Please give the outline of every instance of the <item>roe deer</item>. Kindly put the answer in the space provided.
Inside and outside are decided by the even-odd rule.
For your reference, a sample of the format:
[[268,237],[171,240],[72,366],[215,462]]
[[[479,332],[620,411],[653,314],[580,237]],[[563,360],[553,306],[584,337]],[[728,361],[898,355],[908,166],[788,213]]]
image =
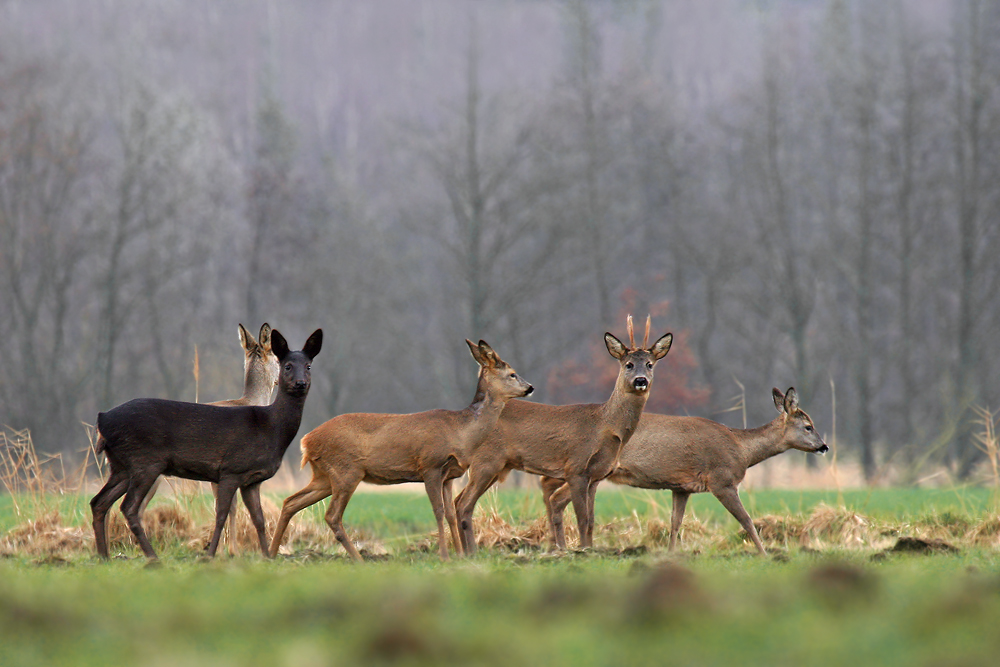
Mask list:
[[110,472],[109,480],[91,501],[96,546],[99,557],[108,558],[105,516],[115,501],[124,494],[121,511],[146,556],[151,559],[158,558],[144,531],[138,510],[141,500],[158,476],[165,475],[218,483],[215,526],[207,554],[213,558],[235,493],[239,489],[257,532],[262,552],[267,555],[265,527],[259,494],[261,483],[274,475],[280,466],[283,455],[297,432],[311,381],[310,365],[322,346],[322,330],[318,329],[307,340],[301,351],[290,351],[284,338],[276,329],[271,332],[271,345],[280,367],[277,397],[269,406],[224,407],[159,399],[135,399],[97,416],[98,437],[96,451],[106,451]]
[[363,560],[343,528],[342,515],[360,481],[381,485],[423,481],[438,525],[440,557],[448,560],[448,549],[444,529],[444,518],[448,521],[456,551],[462,554],[450,483],[467,469],[469,459],[490,432],[510,399],[528,395],[534,390],[481,339],[477,345],[466,339],[474,358],[480,366],[476,393],[471,405],[460,411],[438,409],[414,414],[384,414],[356,413],[337,416],[308,433],[301,440],[303,467],[308,461],[312,470],[312,480],[308,485],[285,500],[270,547],[271,558],[276,555],[289,521],[297,512],[332,495],[325,518],[337,539],[355,561]]
[[[673,502],[669,550],[675,548],[689,494],[710,491],[736,519],[751,537],[760,554],[766,554],[756,529],[740,500],[737,489],[749,467],[790,449],[823,454],[829,449],[817,433],[809,415],[800,409],[796,392],[791,387],[784,395],[774,387],[773,400],[780,415],[770,423],[755,429],[734,429],[704,418],[646,413],[641,418],[638,429],[622,451],[618,465],[608,479],[614,483],[649,489],[671,489]],[[565,548],[561,515],[567,504],[568,489],[549,480],[542,480],[554,546]]]
[[637,424],[647,398],[655,363],[666,355],[672,342],[672,334],[667,333],[647,349],[650,323],[648,318],[642,347],[635,346],[631,316],[628,327],[630,346],[626,346],[609,332],[604,335],[608,352],[620,362],[620,369],[612,394],[605,403],[555,406],[514,400],[509,403],[489,437],[472,455],[469,466],[469,481],[455,501],[465,553],[474,554],[476,546],[472,520],[476,502],[487,489],[514,469],[564,480],[569,486],[580,529],[581,548],[592,546],[593,502],[597,484],[613,470],[623,444],[628,441]]
[[[260,329],[258,342],[242,324],[237,325],[241,346],[244,351],[244,384],[243,393],[240,398],[213,402],[208,405],[226,406],[267,405],[271,402],[271,396],[278,377],[278,362],[271,349],[271,326],[265,322]],[[139,515],[143,517],[147,506],[159,487],[162,477],[158,477],[140,504]],[[230,531],[234,530],[237,501],[234,497],[230,512],[230,519],[228,523]],[[213,484],[213,495],[217,497],[217,485]]]

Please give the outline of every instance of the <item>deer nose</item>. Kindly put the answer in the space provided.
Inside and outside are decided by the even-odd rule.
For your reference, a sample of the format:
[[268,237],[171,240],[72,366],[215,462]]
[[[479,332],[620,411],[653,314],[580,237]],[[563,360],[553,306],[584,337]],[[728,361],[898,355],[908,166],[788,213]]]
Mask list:
[[644,391],[648,388],[649,384],[648,379],[642,376],[638,376],[640,377],[636,377],[633,383],[634,388],[639,391]]
[[528,385],[524,395],[526,396],[532,394],[534,389],[532,385]]
[[824,442],[816,451],[821,454],[825,454],[828,450],[829,452],[829,448]]

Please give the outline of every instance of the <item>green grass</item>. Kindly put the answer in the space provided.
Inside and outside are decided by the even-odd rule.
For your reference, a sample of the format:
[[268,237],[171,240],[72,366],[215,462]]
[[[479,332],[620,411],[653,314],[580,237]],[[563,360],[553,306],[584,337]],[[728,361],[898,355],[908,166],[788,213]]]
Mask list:
[[[766,490],[740,491],[748,512],[755,518],[770,514],[808,515],[819,503],[839,507],[840,499],[848,510],[877,520],[912,521],[945,516],[980,517],[996,508],[997,492],[991,489],[971,486],[936,489],[902,488],[882,488],[863,490],[833,491]],[[351,500],[344,517],[345,525],[390,543],[399,542],[437,529],[426,494],[388,491],[377,493],[357,493]],[[670,493],[607,485],[599,493],[595,510],[597,523],[605,523],[635,514],[642,519],[654,517],[669,521],[671,502]],[[545,515],[538,489],[511,489],[499,492],[490,491],[479,501],[479,506],[494,508],[511,523],[529,522]],[[36,516],[44,510],[57,509],[66,524],[86,526],[90,523],[89,495],[65,494],[46,497],[40,506],[29,503],[23,510],[27,516]],[[736,523],[715,498],[705,493],[691,496],[686,515],[716,525],[736,527]],[[0,493],[0,535],[23,521],[15,513],[11,496]],[[301,516],[321,523],[328,502],[323,501],[305,510]],[[207,513],[211,510],[211,496],[205,493],[200,500]],[[270,493],[271,499],[280,506],[285,494]]]
[[[253,553],[206,562],[186,544],[158,544],[162,565],[150,569],[140,556],[101,562],[88,552],[57,559],[19,554],[0,560],[0,665],[326,665],[330,664],[773,665],[992,665],[1000,649],[1000,551],[969,546],[956,553],[913,555],[831,547],[819,553],[792,545],[762,559],[739,545],[671,555],[659,548],[627,558],[600,551],[555,555],[484,550],[474,558],[441,563],[434,554],[406,550],[407,541],[428,536],[435,522],[423,493],[356,494],[345,515],[345,523],[385,542],[392,556],[358,565],[349,561],[339,546],[267,561]],[[990,489],[960,488],[944,490],[888,489],[843,492],[843,505],[853,512],[898,525],[924,521],[963,526],[978,522],[994,510],[995,495]],[[636,515],[641,519],[669,517],[670,494],[611,487],[597,497],[597,522],[604,523]],[[751,514],[808,516],[818,504],[839,505],[836,492],[763,490],[741,494]],[[514,524],[531,522],[544,514],[537,490],[490,492],[481,502]],[[65,523],[89,527],[89,497],[70,494],[44,498],[24,512],[58,510]],[[736,538],[739,528],[713,497],[702,493],[692,497],[688,513]],[[0,536],[21,522],[8,495],[0,495]],[[325,502],[303,513],[302,519],[320,521]],[[189,501],[208,505],[208,494]]]
[[705,665],[991,664],[1000,646],[1000,568],[995,553],[975,551],[959,555],[894,557],[875,563],[855,554],[792,554],[780,561],[747,556],[687,558],[665,567],[654,558],[626,559],[594,555],[536,559],[490,553],[469,561],[442,564],[430,555],[412,555],[391,561],[356,565],[341,558],[303,562],[292,558],[269,562],[253,557],[204,563],[191,558],[174,559],[152,570],[139,559],[101,563],[88,559],[60,566],[0,561],[0,664],[35,665],[179,664],[286,665],[337,664],[548,664],[587,665],[654,664]]

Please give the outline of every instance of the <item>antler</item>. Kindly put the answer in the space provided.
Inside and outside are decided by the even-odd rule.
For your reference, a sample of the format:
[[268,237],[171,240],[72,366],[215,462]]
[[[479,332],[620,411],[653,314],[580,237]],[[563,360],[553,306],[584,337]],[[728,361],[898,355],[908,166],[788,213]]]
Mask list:
[[627,315],[627,330],[629,338],[629,344],[631,349],[635,349],[634,335],[633,326],[633,320],[631,315]]
[[648,349],[648,341],[651,325],[651,316],[647,314],[647,320],[645,328],[645,332],[643,342],[643,349]]

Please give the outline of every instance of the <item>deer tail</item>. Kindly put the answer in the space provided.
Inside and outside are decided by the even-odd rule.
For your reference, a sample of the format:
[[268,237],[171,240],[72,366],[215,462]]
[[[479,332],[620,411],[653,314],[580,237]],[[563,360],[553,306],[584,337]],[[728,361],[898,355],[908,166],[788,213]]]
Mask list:
[[302,453],[302,457],[300,465],[300,468],[304,468],[311,460],[309,452],[308,443],[308,434],[302,438],[300,442],[300,446]]
[[99,430],[97,430],[97,437],[95,442],[94,447],[95,454],[99,454],[106,450],[106,440]]

